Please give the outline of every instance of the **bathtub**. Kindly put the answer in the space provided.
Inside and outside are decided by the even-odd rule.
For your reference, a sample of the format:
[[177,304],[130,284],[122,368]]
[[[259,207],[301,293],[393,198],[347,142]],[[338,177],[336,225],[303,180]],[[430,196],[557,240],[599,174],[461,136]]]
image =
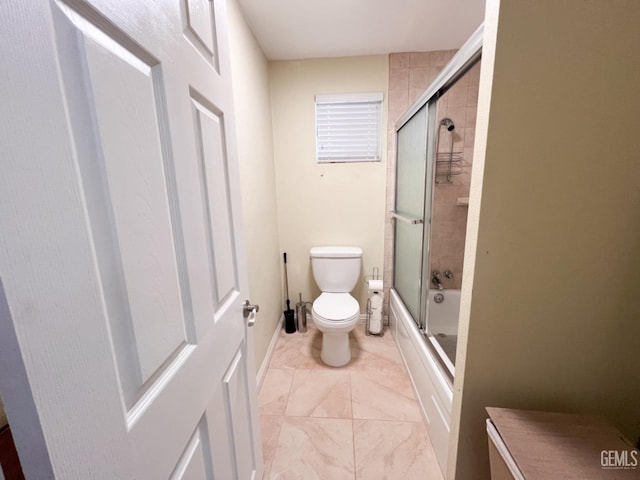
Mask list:
[[[454,377],[454,365],[457,346],[458,323],[460,304],[460,290],[443,290],[429,291],[428,330],[429,334],[428,339],[433,347],[438,353],[451,377]],[[442,301],[438,303],[435,301],[438,295],[442,295]],[[437,342],[434,336],[437,336]]]
[[[439,464],[444,476],[446,470],[453,398],[453,393],[451,377],[447,371],[448,367],[453,368],[452,364],[444,367],[434,351],[440,346],[434,341],[427,345],[428,340],[420,331],[397,293],[392,289],[390,293],[390,327],[410,376],[427,429]],[[430,291],[429,306],[429,331],[454,336],[457,332],[460,294],[459,290]],[[438,292],[445,296],[444,302],[435,304],[434,297]]]
[[[460,290],[446,289],[448,290],[429,290],[429,296],[428,331],[436,333],[442,333],[448,335],[457,335],[458,329],[458,321],[460,305]],[[439,294],[443,295],[444,299],[441,303],[437,303],[434,297]]]

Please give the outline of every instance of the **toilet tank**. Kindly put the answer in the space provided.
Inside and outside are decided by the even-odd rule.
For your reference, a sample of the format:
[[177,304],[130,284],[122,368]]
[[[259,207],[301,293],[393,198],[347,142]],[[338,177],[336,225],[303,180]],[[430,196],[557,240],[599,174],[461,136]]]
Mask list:
[[340,246],[320,246],[311,248],[310,253],[313,275],[318,286],[323,292],[336,293],[349,293],[355,286],[360,276],[361,264],[361,260],[363,252],[360,247]]

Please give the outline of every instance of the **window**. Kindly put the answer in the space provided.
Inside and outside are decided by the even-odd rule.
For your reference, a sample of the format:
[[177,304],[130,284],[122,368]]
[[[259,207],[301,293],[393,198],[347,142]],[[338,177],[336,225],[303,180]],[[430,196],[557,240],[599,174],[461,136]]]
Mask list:
[[383,93],[366,94],[320,95],[315,96],[316,128],[316,157],[318,163],[380,161],[381,153],[382,107]]

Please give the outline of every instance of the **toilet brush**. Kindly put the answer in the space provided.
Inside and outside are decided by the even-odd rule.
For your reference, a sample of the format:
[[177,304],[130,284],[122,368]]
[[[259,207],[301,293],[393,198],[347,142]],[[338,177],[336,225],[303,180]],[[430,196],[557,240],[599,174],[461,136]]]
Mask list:
[[296,329],[294,315],[295,311],[290,308],[290,303],[288,287],[287,261],[287,255],[285,251],[283,255],[284,261],[285,284],[286,298],[286,310],[284,311],[285,325],[285,332],[288,334],[295,333]]

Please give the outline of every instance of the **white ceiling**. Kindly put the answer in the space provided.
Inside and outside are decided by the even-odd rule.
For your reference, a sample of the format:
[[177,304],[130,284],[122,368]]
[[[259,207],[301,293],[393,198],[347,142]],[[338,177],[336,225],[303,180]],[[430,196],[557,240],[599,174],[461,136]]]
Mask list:
[[459,48],[483,20],[485,0],[238,0],[249,24],[268,59],[277,60],[381,54],[396,52],[442,50]]

